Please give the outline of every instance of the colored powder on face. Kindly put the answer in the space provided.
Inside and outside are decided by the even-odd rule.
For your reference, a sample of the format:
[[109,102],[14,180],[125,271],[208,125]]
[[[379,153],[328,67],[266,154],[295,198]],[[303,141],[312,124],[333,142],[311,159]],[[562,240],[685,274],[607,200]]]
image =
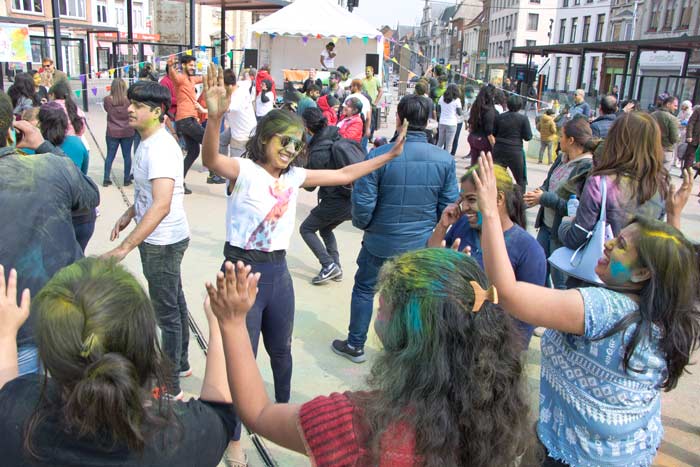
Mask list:
[[477,211],[477,226],[482,226],[483,222],[483,217],[480,211]]
[[669,240],[673,241],[676,245],[680,245],[680,241],[676,238],[669,234],[665,232],[659,231],[648,231],[644,233],[650,237],[660,238],[662,239]]
[[622,282],[628,282],[631,278],[631,269],[624,264],[618,261],[611,259],[610,262],[610,270],[612,275],[617,281]]

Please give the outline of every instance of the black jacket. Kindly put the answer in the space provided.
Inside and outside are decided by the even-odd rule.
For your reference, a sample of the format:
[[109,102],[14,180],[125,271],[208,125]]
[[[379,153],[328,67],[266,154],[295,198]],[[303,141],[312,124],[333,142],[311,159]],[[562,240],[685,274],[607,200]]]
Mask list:
[[[334,126],[327,126],[313,136],[308,146],[308,160],[306,168],[314,170],[331,170],[341,168],[349,163],[341,164],[333,156],[333,145],[342,138],[338,132],[338,128]],[[318,194],[319,199],[340,198],[350,200],[351,191],[348,187],[342,186],[334,187],[320,187]],[[313,191],[313,187],[308,190]]]

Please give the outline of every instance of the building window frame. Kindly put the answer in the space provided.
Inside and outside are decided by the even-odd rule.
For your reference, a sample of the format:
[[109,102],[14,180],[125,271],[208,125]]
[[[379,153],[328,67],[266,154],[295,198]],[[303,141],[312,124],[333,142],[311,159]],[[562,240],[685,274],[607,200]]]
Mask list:
[[678,30],[689,30],[691,20],[693,7],[691,4],[691,0],[683,0],[681,3],[681,11],[679,16],[680,20],[679,23]]
[[[11,7],[11,11],[17,13],[42,16],[44,15],[43,0],[12,0]],[[25,4],[32,9],[25,9]],[[36,8],[40,8],[37,10]]]
[[598,14],[597,17],[596,31],[595,40],[596,42],[600,42],[603,40],[603,36],[605,27],[605,19],[606,15],[604,14]]
[[110,22],[108,21],[107,4],[103,1],[95,2],[95,22],[101,24],[107,24]]
[[528,31],[536,31],[538,30],[539,22],[539,14],[535,13],[528,13],[528,17],[527,28]]
[[87,19],[86,10],[86,0],[59,0],[59,8],[60,16],[66,18],[82,19],[83,20]]
[[559,39],[558,43],[561,44],[565,43],[566,33],[566,19],[561,19],[560,22]]
[[574,43],[576,42],[576,38],[578,22],[578,19],[579,18],[575,17],[571,19],[571,27],[569,41],[570,43]]
[[591,23],[591,16],[589,15],[584,17],[583,23],[582,34],[581,42],[588,42],[589,38],[590,29]]

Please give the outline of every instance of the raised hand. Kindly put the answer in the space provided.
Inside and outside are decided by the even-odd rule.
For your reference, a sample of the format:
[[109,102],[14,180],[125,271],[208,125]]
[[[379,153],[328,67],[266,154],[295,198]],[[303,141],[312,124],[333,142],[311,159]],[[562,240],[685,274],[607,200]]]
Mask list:
[[692,191],[693,185],[691,174],[691,170],[688,168],[682,171],[683,180],[680,188],[676,191],[674,184],[669,184],[665,198],[665,206],[667,213],[667,222],[680,229],[680,217],[683,210],[687,203]]
[[0,339],[7,338],[16,339],[17,333],[19,329],[29,316],[30,304],[30,293],[29,289],[25,289],[22,293],[20,304],[17,304],[17,272],[13,268],[10,272],[8,280],[6,285],[4,266],[0,265]]
[[473,174],[474,182],[476,189],[479,208],[483,215],[492,214],[497,215],[498,210],[497,203],[497,184],[494,169],[492,156],[490,152],[486,154],[482,152],[479,161],[479,170]]
[[404,147],[405,142],[408,129],[408,120],[404,120],[400,131],[394,145],[389,153],[394,157],[396,157],[403,153]]
[[444,209],[441,215],[440,222],[443,227],[447,228],[454,224],[461,217],[462,213],[461,208],[459,204],[461,200],[456,201],[458,202],[449,205]]
[[543,192],[539,187],[533,191],[528,192],[523,195],[523,199],[528,207],[532,207],[540,203],[540,199],[543,193]]
[[230,102],[232,92],[232,88],[224,85],[223,71],[221,67],[212,63],[208,67],[206,76],[203,81],[204,91],[206,99],[208,114],[208,118],[214,120],[219,120],[228,109]]
[[238,320],[244,323],[247,312],[252,308],[257,296],[257,286],[261,273],[252,274],[250,265],[246,266],[242,261],[238,261],[234,270],[234,265],[227,261],[224,267],[226,273],[218,272],[215,286],[208,282],[205,286],[207,290],[212,311],[220,323]]

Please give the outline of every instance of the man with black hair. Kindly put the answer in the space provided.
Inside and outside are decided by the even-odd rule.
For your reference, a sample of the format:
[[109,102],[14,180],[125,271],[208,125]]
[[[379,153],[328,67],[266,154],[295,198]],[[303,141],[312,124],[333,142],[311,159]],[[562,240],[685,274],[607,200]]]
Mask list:
[[[196,59],[194,56],[185,54],[179,57],[182,70],[179,74],[175,69],[173,56],[167,62],[169,75],[176,89],[177,101],[176,125],[178,131],[184,138],[187,150],[187,154],[184,161],[184,177],[188,171],[194,162],[199,156],[204,133],[204,129],[198,120],[198,113],[206,114],[207,110],[198,103],[195,85],[202,83],[202,76],[195,76]],[[225,183],[224,179],[210,171],[207,183]],[[185,186],[185,194],[191,194],[190,190]]]
[[306,93],[301,95],[298,101],[297,106],[297,115],[302,116],[304,111],[309,108],[317,107],[316,101],[320,95],[320,88],[315,84],[310,84],[307,88]]
[[[13,108],[10,98],[0,90],[0,189],[0,262],[8,274],[12,268],[17,269],[18,283],[17,291],[20,296],[25,287],[35,296],[57,271],[83,257],[83,252],[76,238],[71,216],[72,210],[91,210],[98,206],[100,200],[98,188],[60,149],[44,139],[39,130],[26,121],[13,121]],[[39,372],[38,352],[33,337],[31,318],[22,325],[17,336],[19,375]],[[32,149],[37,153],[29,157],[17,149]]]
[[[445,207],[456,200],[458,196],[455,162],[450,153],[428,143],[425,131],[429,115],[429,106],[426,98],[413,94],[402,97],[398,105],[396,123],[399,130],[404,120],[409,124],[403,153],[385,166],[356,181],[353,186],[352,197],[352,218],[354,227],[364,230],[362,246],[357,260],[358,268],[352,293],[349,332],[347,340],[334,340],[331,347],[334,352],[356,363],[365,362],[364,347],[372,315],[375,289],[380,268],[387,259],[411,250],[424,248]],[[366,158],[370,159],[389,152],[394,145],[387,144],[371,151]]]
[[590,126],[594,137],[601,138],[606,138],[609,130],[617,117],[617,112],[618,108],[617,103],[617,98],[611,94],[610,95],[606,95],[601,98],[599,106],[599,116],[591,122]]
[[351,88],[352,79],[350,70],[346,67],[341,65],[336,70],[340,76],[340,80],[339,85],[341,89],[347,91]]
[[335,68],[335,62],[334,62],[336,55],[335,48],[335,44],[332,42],[328,42],[320,54],[320,63],[323,70],[326,70]]
[[344,102],[347,93],[339,84],[341,80],[340,74],[336,70],[330,73],[328,80],[328,86],[324,87],[321,92],[321,96],[331,95],[341,102]]
[[134,202],[117,221],[111,233],[111,241],[116,240],[121,232],[135,220],[137,225],[118,246],[104,255],[121,261],[129,252],[138,247],[144,274],[148,283],[149,293],[162,335],[162,344],[164,352],[172,362],[174,371],[166,387],[167,394],[176,399],[183,397],[179,381],[180,376],[190,376],[191,371],[188,359],[188,312],[182,285],[180,270],[182,259],[189,243],[189,228],[183,204],[184,196],[184,171],[178,145],[162,125],[170,104],[170,94],[167,88],[153,82],[143,81],[136,83],[129,88],[129,125],[141,134],[142,141],[134,156]]

